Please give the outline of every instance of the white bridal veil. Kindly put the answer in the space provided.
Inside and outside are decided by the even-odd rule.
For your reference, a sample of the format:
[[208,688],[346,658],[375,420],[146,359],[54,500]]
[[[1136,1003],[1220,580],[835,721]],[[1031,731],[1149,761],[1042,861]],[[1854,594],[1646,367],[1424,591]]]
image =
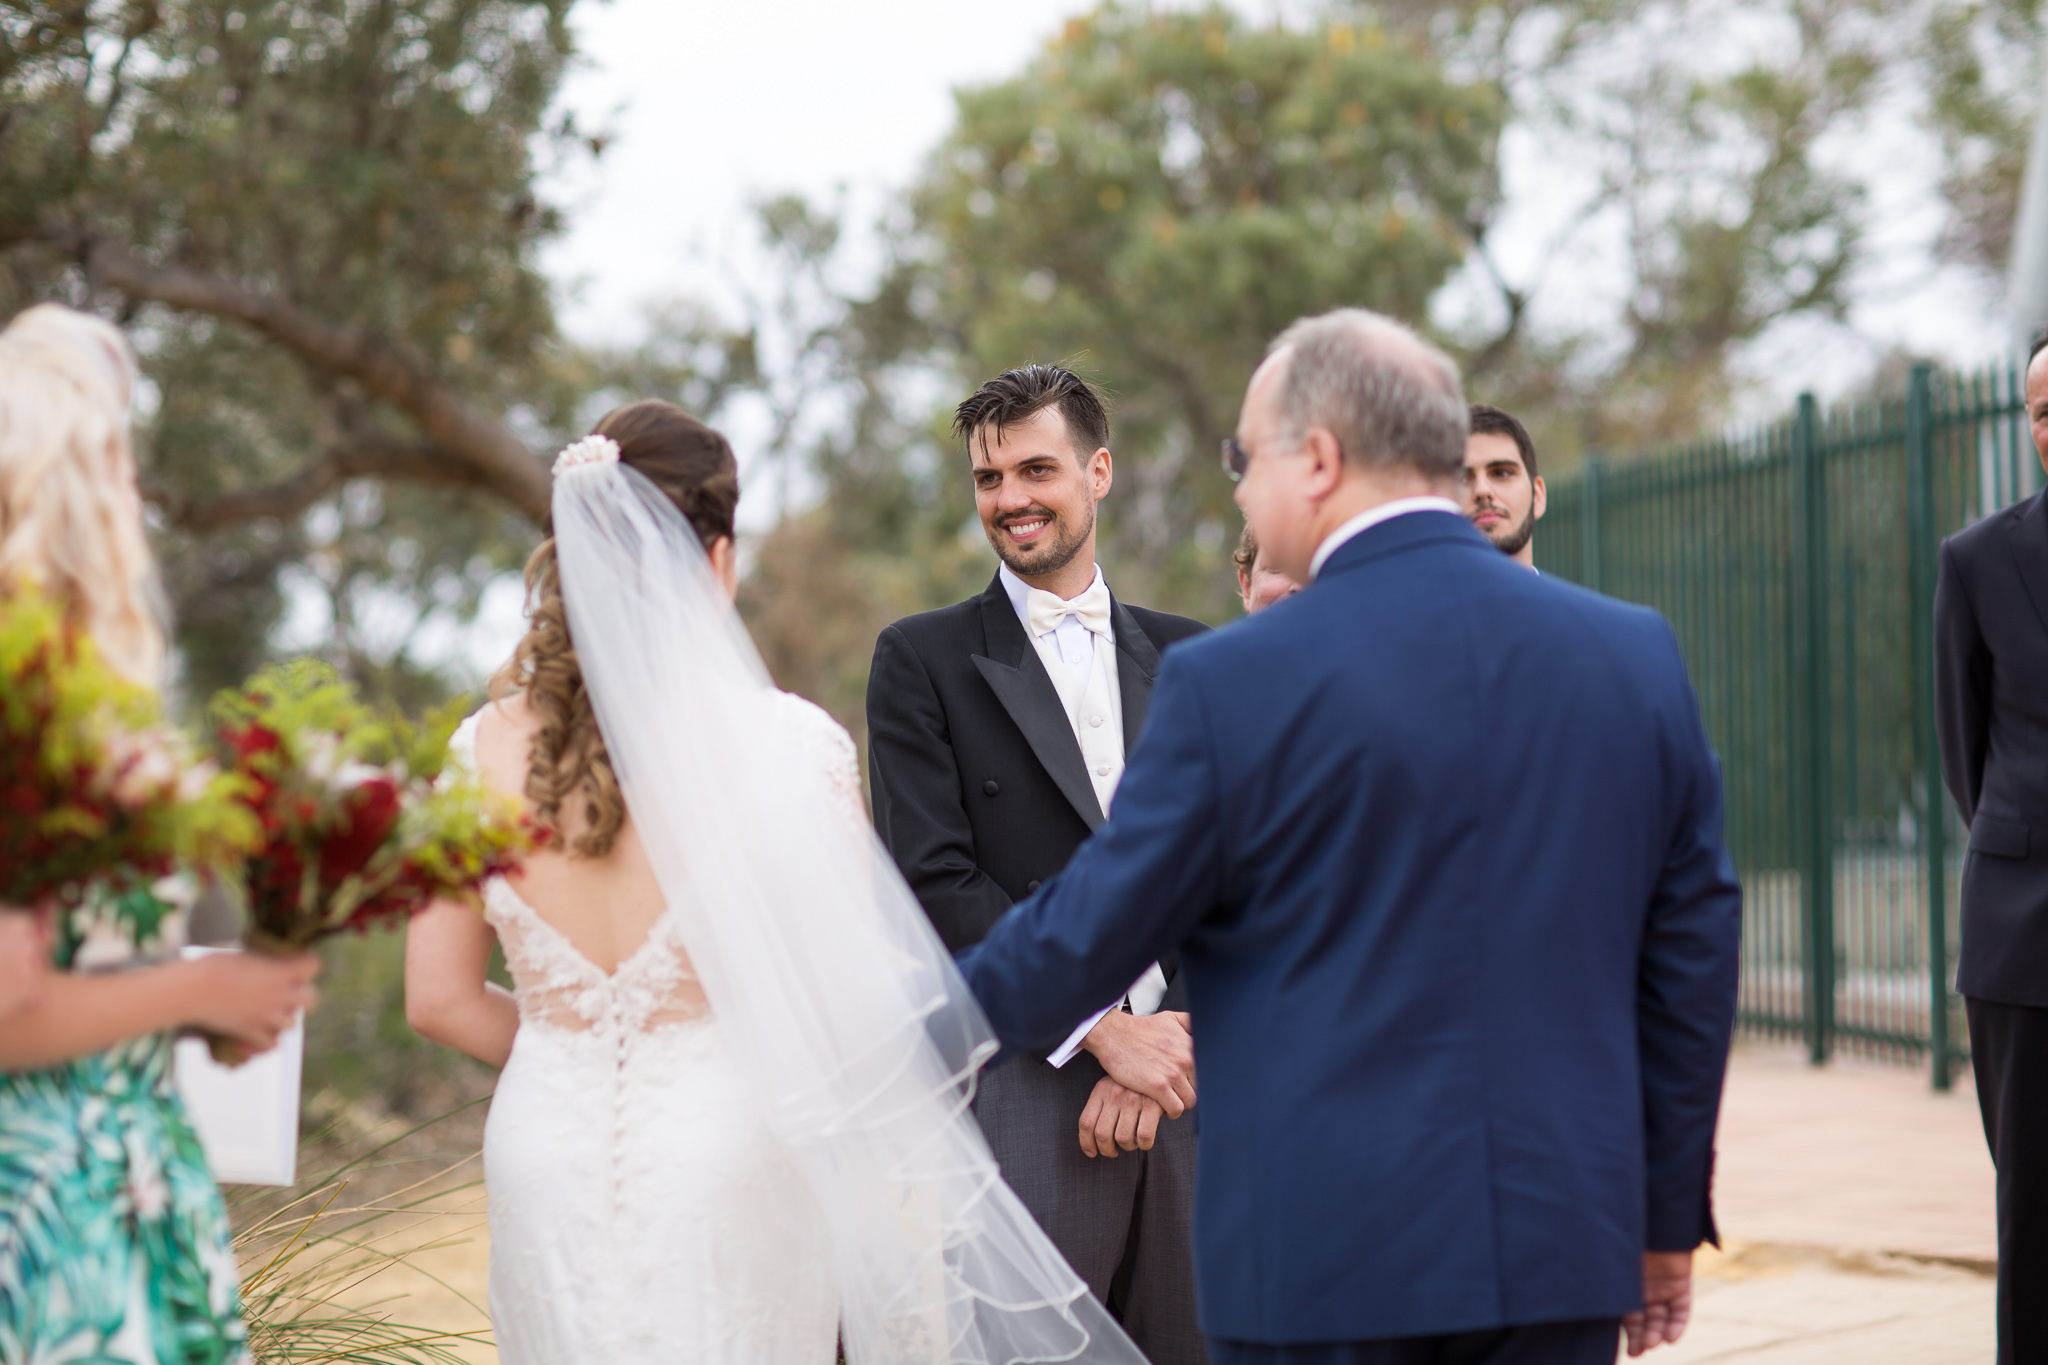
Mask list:
[[1143,1365],[1143,1359],[1003,1182],[966,1104],[974,1072],[996,1049],[985,1019],[883,848],[835,813],[827,781],[787,726],[763,664],[717,583],[690,523],[648,479],[616,461],[566,465],[554,480],[553,513],[562,588],[577,656],[622,790],[715,1013],[773,1129],[796,1157],[829,1221],[843,1303],[845,1344],[851,1365],[988,1365],[1077,1360]]

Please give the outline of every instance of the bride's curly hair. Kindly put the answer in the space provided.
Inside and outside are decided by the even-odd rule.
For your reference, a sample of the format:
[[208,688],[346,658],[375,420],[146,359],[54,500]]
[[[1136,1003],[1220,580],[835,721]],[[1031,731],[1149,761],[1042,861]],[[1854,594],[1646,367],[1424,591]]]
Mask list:
[[[540,822],[556,828],[564,804],[581,795],[588,827],[568,845],[574,854],[595,859],[610,852],[625,821],[626,808],[586,690],[564,608],[552,521],[525,569],[530,624],[508,663],[490,680],[493,699],[520,692],[541,722],[531,749],[525,792]],[[613,410],[596,424],[593,433],[611,438],[620,447],[620,459],[653,482],[684,513],[707,551],[721,538],[732,538],[739,487],[736,461],[727,439],[671,403],[645,400]]]

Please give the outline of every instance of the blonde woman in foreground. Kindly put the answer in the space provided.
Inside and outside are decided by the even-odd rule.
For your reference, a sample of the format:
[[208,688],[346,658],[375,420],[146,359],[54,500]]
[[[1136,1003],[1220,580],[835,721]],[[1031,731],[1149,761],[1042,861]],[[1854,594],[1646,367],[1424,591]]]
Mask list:
[[[116,901],[98,897],[59,920],[57,907],[0,907],[0,923],[20,986],[12,1009],[0,1014],[0,1355],[10,1360],[206,1365],[248,1360],[227,1216],[172,1081],[172,1045],[178,1031],[200,1031],[234,1040],[252,1055],[268,1049],[301,1008],[311,1006],[317,961],[222,954],[191,962],[169,960],[184,937],[177,912],[145,894]],[[19,314],[0,334],[0,595],[32,586],[57,601],[112,665],[137,682],[161,686],[166,647],[136,481],[129,413],[138,370],[123,335],[109,324],[53,304]],[[90,936],[92,970],[71,960]],[[55,952],[55,963],[22,964],[23,956]]]

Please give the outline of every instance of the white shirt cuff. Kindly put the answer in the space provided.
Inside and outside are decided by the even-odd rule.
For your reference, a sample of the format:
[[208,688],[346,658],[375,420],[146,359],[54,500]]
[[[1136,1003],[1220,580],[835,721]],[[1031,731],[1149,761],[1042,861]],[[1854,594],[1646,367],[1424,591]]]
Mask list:
[[1107,1014],[1121,1007],[1121,1000],[1115,1004],[1098,1011],[1083,1022],[1058,1049],[1048,1055],[1047,1061],[1055,1068],[1061,1068],[1076,1055],[1086,1037]]

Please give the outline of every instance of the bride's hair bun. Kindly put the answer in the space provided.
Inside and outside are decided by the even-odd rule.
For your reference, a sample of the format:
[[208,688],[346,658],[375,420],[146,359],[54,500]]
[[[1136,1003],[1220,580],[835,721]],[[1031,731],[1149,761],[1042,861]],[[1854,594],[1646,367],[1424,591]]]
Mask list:
[[[525,792],[540,823],[559,830],[563,805],[581,797],[582,827],[567,844],[579,855],[598,858],[611,851],[627,813],[584,684],[570,636],[552,533],[531,556],[526,571],[530,623],[511,660],[491,681],[494,698],[520,691],[540,722],[531,751]],[[707,551],[721,538],[732,538],[739,487],[736,460],[727,439],[674,404],[651,399],[615,409],[598,422],[592,433],[567,447],[555,462],[556,475],[581,466],[615,461],[630,466],[654,483],[682,511]]]
[[615,445],[619,460],[655,483],[687,517],[707,550],[719,537],[732,538],[739,485],[736,458],[725,437],[672,403],[652,399],[620,407],[605,415],[595,426],[591,438],[604,438]]

